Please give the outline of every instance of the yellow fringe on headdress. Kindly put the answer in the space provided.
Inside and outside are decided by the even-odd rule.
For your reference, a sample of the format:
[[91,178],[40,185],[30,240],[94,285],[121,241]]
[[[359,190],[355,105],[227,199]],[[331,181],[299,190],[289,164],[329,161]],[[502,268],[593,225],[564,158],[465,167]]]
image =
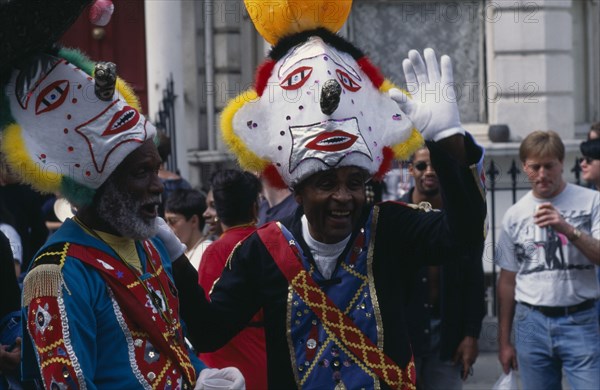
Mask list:
[[33,161],[28,151],[22,136],[22,129],[18,124],[14,123],[7,126],[2,135],[2,139],[1,148],[6,157],[7,162],[18,176],[25,182],[42,192],[56,192],[60,187],[62,176],[60,173],[44,169],[42,164]]
[[[417,150],[424,144],[424,140],[421,134],[417,129],[413,128],[411,134],[407,140],[399,144],[393,145],[392,148],[395,158],[401,160],[406,160]],[[379,88],[380,92],[385,93],[394,88],[398,89],[408,96],[411,96],[406,90],[399,88],[388,79],[385,79],[381,86]]]
[[393,145],[392,148],[395,158],[401,160],[406,160],[417,150],[424,144],[424,140],[421,134],[417,129],[413,128],[410,137],[405,141],[399,144]]
[[230,100],[224,109],[221,114],[221,130],[224,141],[237,158],[239,163],[242,168],[249,171],[261,172],[270,164],[268,160],[261,158],[251,151],[239,137],[235,134],[233,126],[233,119],[238,110],[242,108],[247,103],[259,100],[258,94],[253,90],[247,90],[235,98]]
[[388,79],[384,79],[384,81],[380,87],[379,86],[379,91],[383,93],[387,92],[391,89],[396,88],[401,90],[405,93],[407,92],[399,88]]
[[133,90],[133,88],[123,80],[118,77],[116,83],[116,89],[125,99],[128,104],[135,109],[141,113],[141,105],[138,97]]
[[64,281],[61,269],[61,265],[57,264],[41,264],[32,269],[25,278],[23,284],[23,306],[28,306],[32,300],[41,297],[58,297],[61,289],[64,284]]

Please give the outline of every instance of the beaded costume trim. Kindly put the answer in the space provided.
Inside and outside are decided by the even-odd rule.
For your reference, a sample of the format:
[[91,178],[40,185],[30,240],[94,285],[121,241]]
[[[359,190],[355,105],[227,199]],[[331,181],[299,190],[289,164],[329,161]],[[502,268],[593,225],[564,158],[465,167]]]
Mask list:
[[107,288],[108,293],[111,299],[111,303],[118,323],[122,330],[127,342],[127,346],[129,361],[132,371],[139,382],[146,390],[151,390],[152,388],[146,380],[140,370],[136,360],[135,354],[134,343],[132,333],[127,324],[125,320],[122,312],[119,305],[115,299],[113,291],[108,287]]

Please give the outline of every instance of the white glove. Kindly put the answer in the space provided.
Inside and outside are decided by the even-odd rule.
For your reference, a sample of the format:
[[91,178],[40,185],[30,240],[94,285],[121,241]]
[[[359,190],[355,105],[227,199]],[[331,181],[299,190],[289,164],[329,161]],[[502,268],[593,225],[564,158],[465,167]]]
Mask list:
[[187,249],[186,245],[182,243],[172,230],[168,225],[165,220],[160,217],[156,217],[156,223],[158,227],[157,237],[161,239],[167,250],[171,261],[174,261],[182,255]]
[[461,126],[457,102],[454,87],[452,66],[450,58],[445,55],[441,57],[441,74],[434,50],[428,48],[424,50],[425,64],[418,51],[414,50],[409,51],[409,58],[402,63],[407,85],[407,91],[412,95],[412,99],[396,88],[389,90],[390,97],[397,102],[400,108],[411,120],[426,140],[436,141],[457,134],[466,134]]
[[[201,371],[196,383],[194,390],[211,390],[217,388],[226,388],[230,390],[245,390],[245,381],[241,372],[236,367],[227,367],[222,369],[206,368]],[[211,387],[211,382],[213,382]]]

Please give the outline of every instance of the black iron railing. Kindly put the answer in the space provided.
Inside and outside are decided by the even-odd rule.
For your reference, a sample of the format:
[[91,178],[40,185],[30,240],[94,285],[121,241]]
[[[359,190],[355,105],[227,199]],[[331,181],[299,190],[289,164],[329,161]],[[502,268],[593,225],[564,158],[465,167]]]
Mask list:
[[155,116],[155,125],[159,130],[164,131],[166,135],[170,138],[171,148],[171,152],[166,162],[166,166],[167,170],[178,173],[177,160],[176,137],[176,126],[175,103],[177,96],[174,92],[174,86],[173,75],[171,74],[167,80],[166,87],[163,91],[163,97],[159,105],[159,109]]

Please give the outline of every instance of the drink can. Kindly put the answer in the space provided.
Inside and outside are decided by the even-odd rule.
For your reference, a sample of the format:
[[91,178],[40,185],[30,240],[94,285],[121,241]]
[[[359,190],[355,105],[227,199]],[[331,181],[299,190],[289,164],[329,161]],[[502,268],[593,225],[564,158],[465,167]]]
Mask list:
[[[539,243],[548,241],[547,240],[547,228],[545,227],[540,227],[539,225],[535,224],[534,225],[534,242]],[[536,206],[534,214],[538,211],[539,206]]]
[[542,242],[546,242],[547,238],[547,228],[538,226],[539,225],[535,225],[534,228],[534,242],[538,243]]

